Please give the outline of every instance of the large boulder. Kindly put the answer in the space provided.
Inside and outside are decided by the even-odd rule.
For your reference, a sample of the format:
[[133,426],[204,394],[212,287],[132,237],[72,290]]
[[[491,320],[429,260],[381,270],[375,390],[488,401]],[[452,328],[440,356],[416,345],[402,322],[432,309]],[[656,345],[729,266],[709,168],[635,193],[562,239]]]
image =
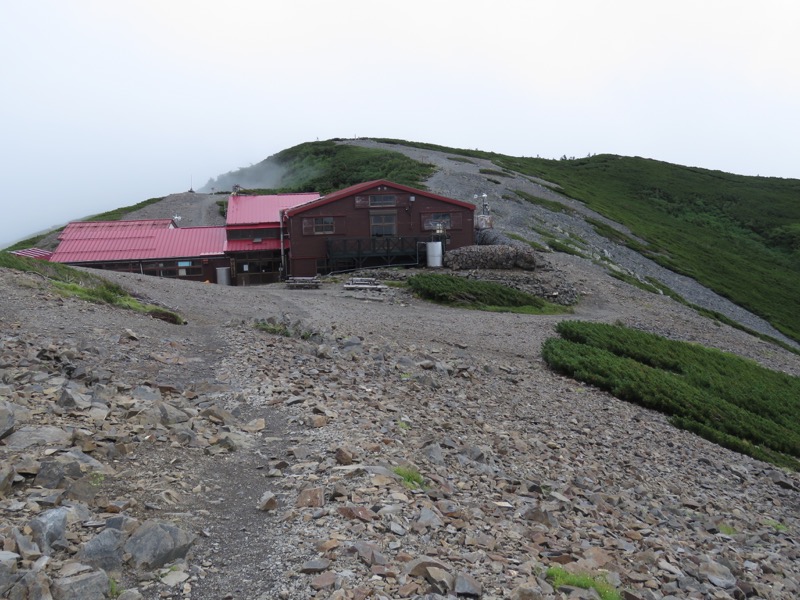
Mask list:
[[100,570],[59,578],[54,580],[51,586],[52,596],[53,600],[106,600],[110,585],[110,581],[108,576],[104,571]]
[[131,536],[125,544],[124,549],[130,556],[130,560],[138,569],[151,570],[161,567],[168,563],[185,557],[194,540],[194,535],[183,530],[171,523],[154,520],[150,520],[142,524]]
[[61,546],[66,547],[65,535],[66,531],[69,509],[65,507],[60,507],[42,513],[30,521],[29,526],[32,531],[32,536],[34,541],[39,547],[44,555],[51,555],[54,546]]
[[9,495],[12,489],[14,479],[16,475],[15,469],[9,464],[0,464],[0,498],[2,498]]
[[123,563],[122,548],[125,537],[125,533],[119,529],[108,528],[84,544],[80,550],[78,557],[82,563],[111,572],[119,571]]
[[0,399],[0,439],[9,436],[14,430],[16,421],[16,417],[13,404]]

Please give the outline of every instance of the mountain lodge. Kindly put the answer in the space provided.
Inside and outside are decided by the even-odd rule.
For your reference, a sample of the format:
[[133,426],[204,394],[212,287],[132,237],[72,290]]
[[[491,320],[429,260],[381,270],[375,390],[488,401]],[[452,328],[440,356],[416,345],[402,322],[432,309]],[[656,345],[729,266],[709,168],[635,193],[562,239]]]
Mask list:
[[427,242],[441,241],[447,250],[473,244],[475,205],[384,180],[364,182],[324,196],[314,193],[250,196],[234,193],[229,198],[225,227],[178,227],[173,219],[69,223],[59,237],[59,245],[49,260],[55,262],[104,269],[227,284],[252,285],[278,281],[285,276],[311,276],[374,266],[424,264],[427,259]]

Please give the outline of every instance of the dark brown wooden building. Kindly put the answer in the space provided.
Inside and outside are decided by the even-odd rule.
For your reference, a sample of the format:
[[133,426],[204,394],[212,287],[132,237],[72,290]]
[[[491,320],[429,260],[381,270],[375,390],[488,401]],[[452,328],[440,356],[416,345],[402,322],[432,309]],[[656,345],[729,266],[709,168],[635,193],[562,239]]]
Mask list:
[[291,242],[290,273],[294,276],[308,276],[373,266],[417,264],[426,262],[427,241],[442,241],[446,250],[473,244],[475,205],[383,180],[378,180],[355,185],[285,211],[288,237]]

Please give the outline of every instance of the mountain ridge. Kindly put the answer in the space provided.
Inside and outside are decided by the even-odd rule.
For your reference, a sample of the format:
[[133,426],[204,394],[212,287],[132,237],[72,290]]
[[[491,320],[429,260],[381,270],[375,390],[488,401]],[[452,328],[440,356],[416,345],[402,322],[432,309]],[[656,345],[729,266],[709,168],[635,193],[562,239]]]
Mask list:
[[[770,323],[770,335],[783,341],[800,339],[800,207],[794,200],[800,192],[800,180],[737,175],[696,167],[685,167],[653,159],[605,154],[558,160],[506,156],[497,153],[381,138],[358,138],[305,143],[280,152],[243,172],[274,163],[296,174],[276,184],[286,191],[305,189],[295,176],[298,172],[322,186],[321,193],[360,181],[391,176],[380,168],[380,158],[398,154],[435,169],[429,176],[404,164],[400,182],[425,187],[446,196],[468,199],[487,195],[493,205],[498,229],[509,229],[517,238],[540,247],[558,245],[559,249],[580,252],[581,238],[563,239],[564,232],[541,227],[542,211],[531,216],[510,206],[513,202],[537,205],[550,211],[579,211],[589,207],[592,227],[602,235],[610,235],[618,242],[675,273],[692,279]],[[373,155],[345,157],[337,148],[359,148]],[[629,274],[636,278],[659,278],[653,268]],[[682,283],[679,290],[664,290],[680,297],[688,285]],[[516,216],[513,220],[503,218],[504,211]],[[609,261],[608,255],[593,258]]]
[[[323,193],[369,179],[386,178],[455,198],[483,203],[483,193],[489,202],[497,232],[508,232],[503,241],[529,243],[536,248],[573,252],[606,263],[610,274],[682,299],[724,319],[729,318],[750,329],[797,347],[800,331],[800,208],[793,200],[800,191],[799,180],[742,176],[694,167],[684,167],[651,159],[598,155],[578,159],[544,160],[398,140],[361,138],[308,142],[282,151],[249,168],[225,174],[234,179],[259,167],[288,178],[269,179],[274,188],[259,191],[306,191],[315,186]],[[152,209],[137,206],[123,218],[169,217],[182,215],[182,226],[220,224],[221,220],[192,221],[192,196],[182,196],[179,203],[162,200]],[[214,204],[213,195],[196,194],[196,200]],[[49,245],[56,245],[55,235],[48,236]],[[723,181],[728,188],[719,188],[715,183]],[[687,280],[695,280],[703,290]]]

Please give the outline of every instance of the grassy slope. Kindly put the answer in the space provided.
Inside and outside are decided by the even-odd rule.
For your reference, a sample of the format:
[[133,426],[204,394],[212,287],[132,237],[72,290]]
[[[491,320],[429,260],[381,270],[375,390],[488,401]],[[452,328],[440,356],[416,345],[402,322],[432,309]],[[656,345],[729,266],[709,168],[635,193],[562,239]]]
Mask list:
[[324,194],[370,180],[385,179],[418,188],[424,189],[424,182],[434,173],[435,167],[415,161],[397,152],[346,145],[338,145],[334,139],[329,141],[304,143],[282,151],[266,159],[286,169],[281,179],[279,188],[267,190],[248,190],[261,193],[317,191]]
[[134,297],[126,290],[117,284],[112,283],[99,275],[82,271],[63,264],[15,256],[6,252],[0,252],[0,268],[6,268],[24,272],[36,273],[51,284],[55,291],[65,296],[77,297],[90,302],[106,304],[142,313],[175,324],[182,324],[186,321],[177,313],[160,307],[144,303]]
[[734,302],[763,317],[789,337],[800,342],[800,202],[800,180],[741,176],[715,171],[680,166],[648,159],[601,155],[583,159],[555,160],[510,157],[494,153],[458,149],[394,140],[382,140],[393,143],[439,150],[462,156],[490,159],[501,167],[557,183],[566,195],[581,201],[594,210],[624,225],[650,245],[636,248],[666,267],[691,277]]

